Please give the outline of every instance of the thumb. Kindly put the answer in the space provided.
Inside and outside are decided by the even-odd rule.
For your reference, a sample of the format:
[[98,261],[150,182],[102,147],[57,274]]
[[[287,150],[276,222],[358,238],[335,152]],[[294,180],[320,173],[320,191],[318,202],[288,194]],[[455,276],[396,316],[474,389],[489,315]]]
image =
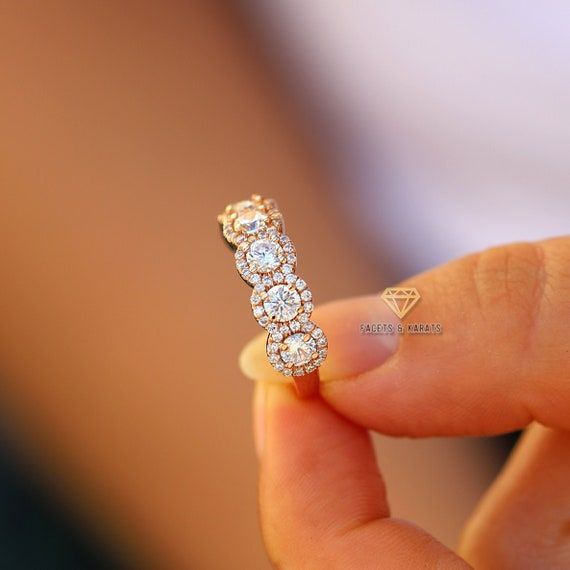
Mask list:
[[[329,360],[321,370],[323,396],[337,411],[357,424],[389,434],[414,436],[488,434],[510,431],[524,427],[533,419],[551,427],[570,430],[570,385],[568,381],[570,300],[570,238],[558,238],[535,244],[517,244],[493,249],[458,260],[410,279],[405,285],[419,289],[422,299],[405,322],[441,323],[442,333],[438,335],[362,335],[359,331],[360,323],[385,323],[387,310],[379,296],[368,297],[333,303],[315,313],[316,320],[329,337]],[[241,358],[242,367],[247,375],[257,378],[266,376],[265,354],[255,341],[247,347]]]

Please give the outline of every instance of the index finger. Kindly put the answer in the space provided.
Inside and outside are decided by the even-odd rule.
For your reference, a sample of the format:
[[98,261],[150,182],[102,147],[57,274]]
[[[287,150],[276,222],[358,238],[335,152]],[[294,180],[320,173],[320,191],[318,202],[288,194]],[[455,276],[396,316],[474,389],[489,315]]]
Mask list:
[[468,564],[426,532],[410,523],[390,516],[383,480],[377,466],[369,434],[336,413],[319,398],[299,400],[288,385],[260,382],[256,388],[256,422],[261,469],[259,488],[261,524],[268,553],[277,568],[343,568],[361,569],[384,568],[417,568],[466,569]]

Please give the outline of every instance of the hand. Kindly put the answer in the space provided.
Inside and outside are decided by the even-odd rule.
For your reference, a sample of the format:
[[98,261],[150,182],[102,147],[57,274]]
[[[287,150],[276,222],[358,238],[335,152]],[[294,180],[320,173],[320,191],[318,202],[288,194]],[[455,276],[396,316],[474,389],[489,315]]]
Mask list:
[[[255,396],[255,431],[261,466],[259,492],[263,535],[271,560],[280,568],[336,569],[465,568],[470,564],[483,569],[570,568],[570,239],[558,238],[535,244],[514,244],[473,255],[410,279],[406,285],[418,288],[423,300],[413,309],[413,321],[443,323],[442,335],[389,337],[359,334],[360,322],[386,322],[387,314],[379,295],[336,302],[322,307],[314,317],[329,337],[330,355],[321,370],[321,398],[299,401],[289,386],[270,381],[277,376],[265,359],[265,334],[246,346],[240,361],[245,374],[258,380]],[[424,437],[498,434],[528,427],[511,460],[467,524],[457,555],[411,523],[391,517],[383,481],[377,466],[367,429],[398,436]]]

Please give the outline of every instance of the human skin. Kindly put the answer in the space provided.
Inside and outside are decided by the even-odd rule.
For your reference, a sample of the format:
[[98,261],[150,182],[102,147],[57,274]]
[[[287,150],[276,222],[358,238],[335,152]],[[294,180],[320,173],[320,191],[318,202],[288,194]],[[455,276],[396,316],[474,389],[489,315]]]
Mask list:
[[[514,244],[473,255],[409,279],[405,284],[420,289],[423,301],[414,308],[414,321],[443,323],[443,334],[434,336],[402,335],[397,345],[379,337],[362,336],[358,333],[360,322],[381,322],[387,319],[386,309],[377,296],[351,299],[328,304],[317,311],[314,319],[328,333],[331,358],[322,368],[322,397],[306,401],[297,400],[289,386],[280,382],[266,360],[262,336],[251,342],[240,356],[243,371],[258,382],[254,405],[254,424],[261,471],[259,488],[263,534],[270,557],[278,568],[465,568],[501,569],[562,568],[570,566],[570,387],[568,367],[570,339],[570,238],[559,238],[533,244]],[[497,434],[526,428],[526,433],[504,469],[467,523],[457,554],[411,523],[391,517],[385,487],[371,447],[368,430],[405,437],[485,435]]]

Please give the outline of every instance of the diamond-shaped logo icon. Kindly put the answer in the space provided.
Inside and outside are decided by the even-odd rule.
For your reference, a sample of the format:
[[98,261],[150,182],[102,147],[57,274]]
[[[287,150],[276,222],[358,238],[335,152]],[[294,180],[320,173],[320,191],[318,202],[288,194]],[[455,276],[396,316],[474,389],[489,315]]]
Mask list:
[[381,295],[382,299],[388,306],[399,318],[403,319],[419,301],[421,297],[416,288],[386,288]]

